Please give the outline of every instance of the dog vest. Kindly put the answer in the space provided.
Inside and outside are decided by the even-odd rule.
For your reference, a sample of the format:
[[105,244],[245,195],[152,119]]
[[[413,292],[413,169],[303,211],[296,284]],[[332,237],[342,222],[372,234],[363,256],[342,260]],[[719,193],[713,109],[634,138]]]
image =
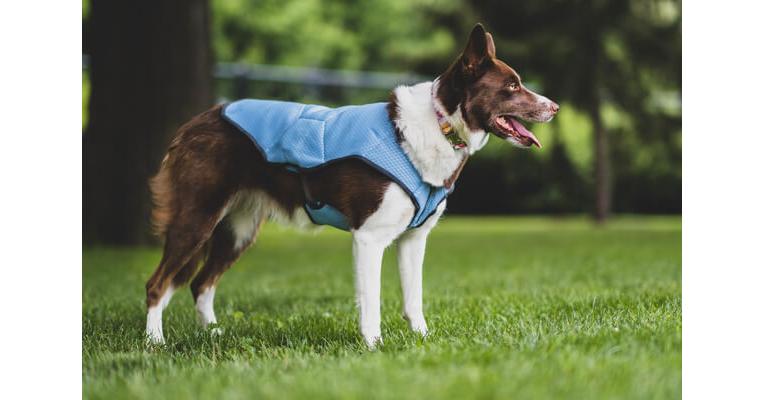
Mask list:
[[[448,194],[448,190],[443,187],[435,187],[425,182],[397,141],[395,130],[387,112],[387,102],[337,108],[278,101],[245,99],[228,104],[223,108],[222,116],[252,139],[257,148],[269,163],[280,164],[297,173],[340,160],[354,158],[362,161],[384,174],[399,185],[408,194],[417,209],[408,226],[412,228],[420,226],[435,210]],[[306,194],[307,202],[304,207],[313,224],[328,225],[349,231],[348,219],[333,206],[311,198]]]

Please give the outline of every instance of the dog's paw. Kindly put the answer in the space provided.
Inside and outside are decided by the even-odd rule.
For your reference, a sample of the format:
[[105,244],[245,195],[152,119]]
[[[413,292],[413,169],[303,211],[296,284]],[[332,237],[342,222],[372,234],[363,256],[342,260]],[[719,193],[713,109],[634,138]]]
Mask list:
[[422,337],[426,337],[428,333],[428,329],[426,321],[422,315],[415,317],[409,317],[404,315],[404,319],[408,320],[409,327],[412,331],[417,333],[421,335]]
[[410,324],[410,329],[414,332],[422,336],[422,337],[426,337],[428,334],[428,328],[426,322],[423,320],[419,323],[414,324],[414,323]]
[[146,337],[145,341],[147,346],[161,346],[165,344],[165,340],[161,331],[153,330],[146,330]]
[[222,328],[218,326],[210,326],[209,329],[210,335],[213,336],[221,336],[224,332],[223,328]]
[[201,328],[205,329],[211,325],[215,325],[217,322],[214,313],[209,312],[205,312],[197,309],[197,322]]
[[373,335],[369,335],[371,336],[364,336],[364,340],[369,350],[375,350],[380,346],[383,344],[383,340],[381,336]]

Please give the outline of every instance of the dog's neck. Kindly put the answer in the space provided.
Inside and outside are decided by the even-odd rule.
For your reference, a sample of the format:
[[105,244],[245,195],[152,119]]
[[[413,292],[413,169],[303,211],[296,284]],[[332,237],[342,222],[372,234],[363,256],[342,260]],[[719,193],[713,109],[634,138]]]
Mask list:
[[[462,116],[461,107],[457,106],[454,112],[449,114],[437,95],[432,95],[438,92],[438,79],[433,82],[426,82],[411,86],[400,86],[393,91],[397,105],[397,118],[393,121],[403,136],[401,145],[425,182],[437,187],[450,185],[458,174],[466,158],[487,144],[488,134],[482,130],[473,130],[468,127]],[[443,133],[440,126],[436,110],[440,111],[453,129],[468,146],[456,149]]]

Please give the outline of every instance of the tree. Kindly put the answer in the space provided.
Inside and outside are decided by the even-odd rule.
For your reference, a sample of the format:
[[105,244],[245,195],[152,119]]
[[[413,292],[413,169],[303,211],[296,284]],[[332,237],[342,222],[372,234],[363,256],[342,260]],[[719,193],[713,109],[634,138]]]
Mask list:
[[207,0],[92,0],[84,33],[83,52],[89,56],[89,73],[92,86],[89,109],[89,123],[83,136],[84,154],[84,242],[122,245],[144,243],[149,239],[150,197],[146,180],[156,171],[170,136],[182,122],[209,107],[212,101],[212,59],[209,37],[209,6]]

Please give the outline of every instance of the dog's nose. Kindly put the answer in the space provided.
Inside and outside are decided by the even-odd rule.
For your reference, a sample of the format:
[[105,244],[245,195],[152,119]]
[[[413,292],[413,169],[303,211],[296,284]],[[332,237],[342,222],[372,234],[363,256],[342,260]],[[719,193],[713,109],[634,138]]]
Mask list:
[[551,101],[550,108],[553,113],[557,113],[558,112],[560,107],[557,103]]

